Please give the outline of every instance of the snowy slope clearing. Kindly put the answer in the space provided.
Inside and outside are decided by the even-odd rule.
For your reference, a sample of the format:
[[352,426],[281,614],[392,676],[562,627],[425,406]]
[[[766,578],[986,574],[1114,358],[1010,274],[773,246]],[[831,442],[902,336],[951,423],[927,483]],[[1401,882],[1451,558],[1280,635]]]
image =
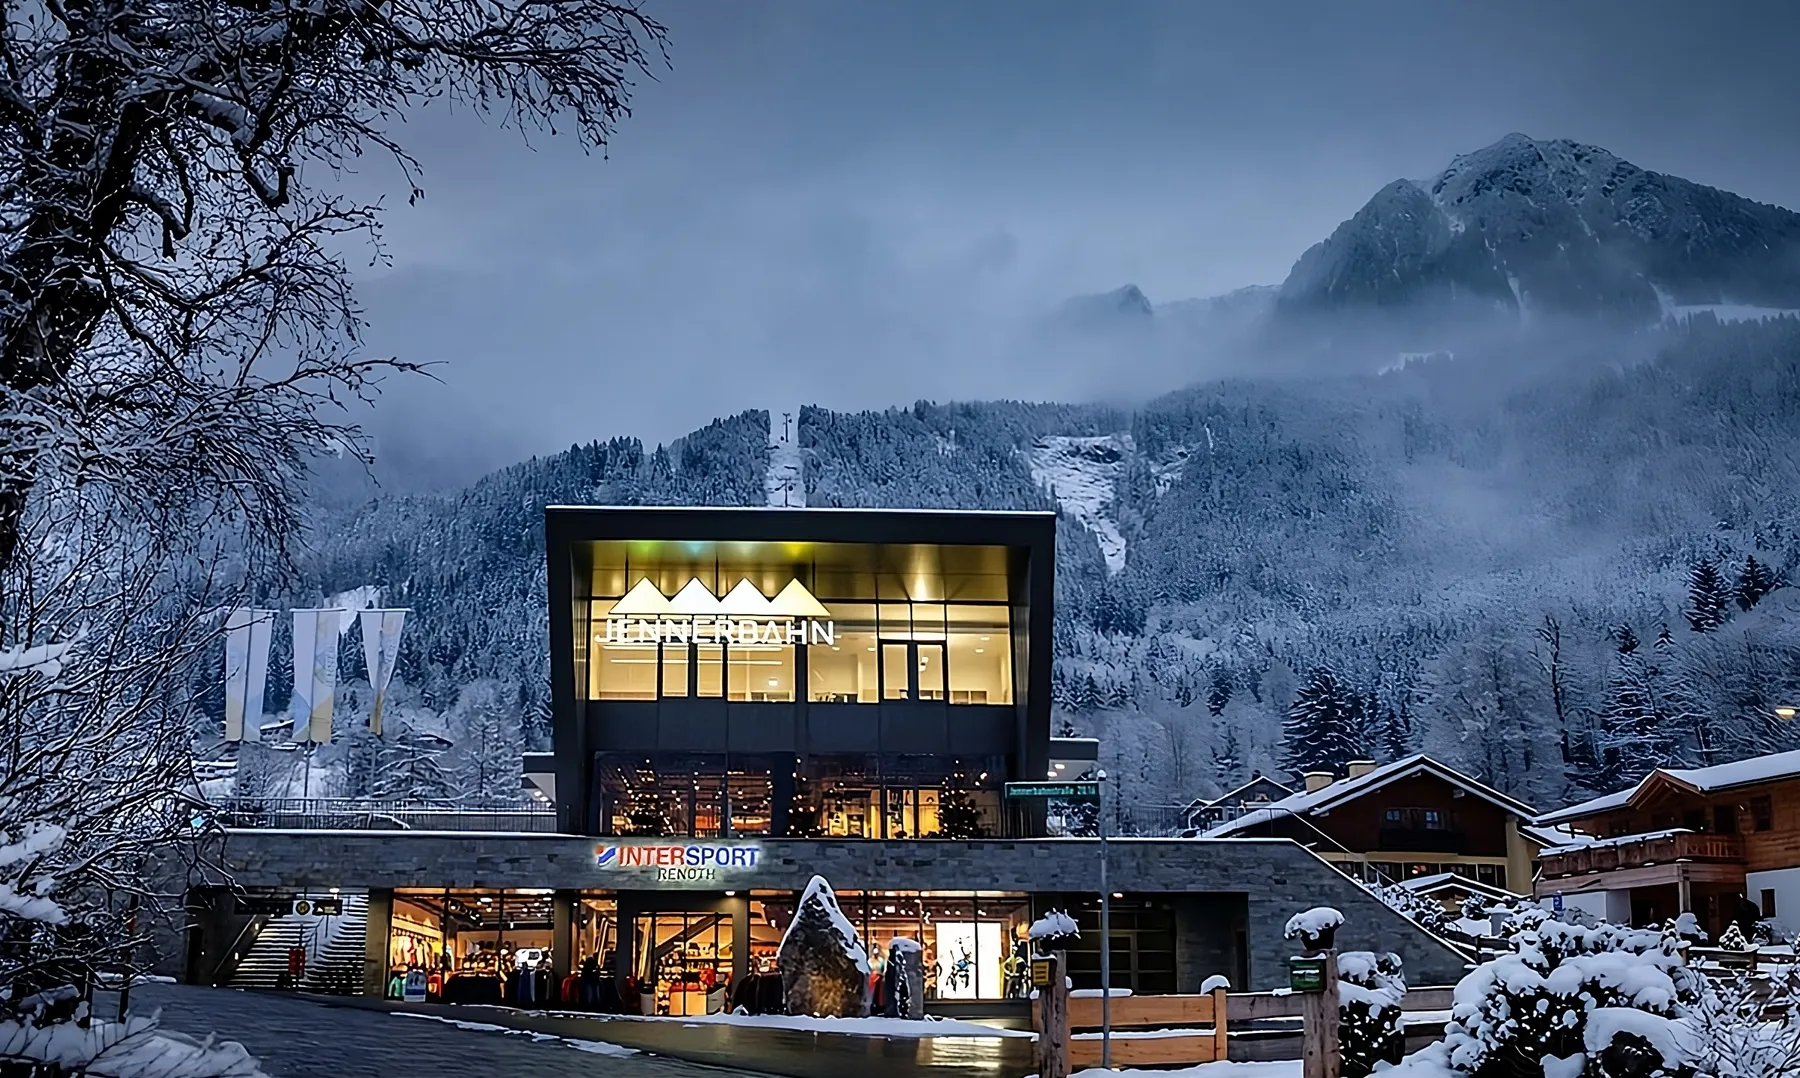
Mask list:
[[1110,574],[1116,574],[1124,568],[1128,546],[1113,515],[1114,485],[1134,448],[1128,434],[1092,437],[1048,436],[1036,439],[1025,455],[1034,481],[1054,497],[1061,508],[1095,535]]
[[798,406],[770,407],[770,453],[765,485],[768,505],[772,507],[805,507],[805,494],[797,426],[800,410]]

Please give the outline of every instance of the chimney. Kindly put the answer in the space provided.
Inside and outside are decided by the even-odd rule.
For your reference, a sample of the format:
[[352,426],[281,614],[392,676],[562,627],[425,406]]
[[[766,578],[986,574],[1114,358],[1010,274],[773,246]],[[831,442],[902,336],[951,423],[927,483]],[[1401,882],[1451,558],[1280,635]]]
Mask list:
[[1303,779],[1305,792],[1315,792],[1323,789],[1331,784],[1335,778],[1334,773],[1327,771],[1315,771],[1305,773]]
[[1375,760],[1350,760],[1347,765],[1347,778],[1356,779],[1371,773],[1378,765]]

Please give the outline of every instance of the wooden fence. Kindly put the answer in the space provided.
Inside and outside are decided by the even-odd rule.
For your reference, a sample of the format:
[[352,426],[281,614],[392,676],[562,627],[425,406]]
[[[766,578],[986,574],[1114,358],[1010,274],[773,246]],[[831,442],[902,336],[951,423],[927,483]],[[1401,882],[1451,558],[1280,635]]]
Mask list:
[[[1230,1010],[1225,989],[1202,995],[1113,996],[1110,1003],[1112,1033],[1110,1055],[1113,1066],[1195,1065],[1227,1059],[1228,1014]],[[1071,995],[1067,1002],[1068,1015],[1066,1039],[1071,1070],[1101,1065],[1102,999],[1096,995]]]

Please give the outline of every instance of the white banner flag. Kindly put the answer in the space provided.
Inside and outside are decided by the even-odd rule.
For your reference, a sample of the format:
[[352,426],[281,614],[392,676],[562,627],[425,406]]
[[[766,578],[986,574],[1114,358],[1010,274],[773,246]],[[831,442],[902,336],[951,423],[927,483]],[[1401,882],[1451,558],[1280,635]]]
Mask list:
[[294,688],[291,710],[294,740],[324,744],[330,742],[332,730],[332,714],[338,662],[339,618],[346,611],[335,609],[297,609],[292,612],[294,621]]
[[367,673],[373,694],[369,723],[371,733],[378,736],[382,733],[382,718],[387,689],[395,670],[399,642],[407,609],[363,609],[359,614]]
[[259,741],[266,690],[269,652],[274,611],[238,608],[231,610],[226,619],[225,658],[225,686],[226,692],[225,737],[228,742]]

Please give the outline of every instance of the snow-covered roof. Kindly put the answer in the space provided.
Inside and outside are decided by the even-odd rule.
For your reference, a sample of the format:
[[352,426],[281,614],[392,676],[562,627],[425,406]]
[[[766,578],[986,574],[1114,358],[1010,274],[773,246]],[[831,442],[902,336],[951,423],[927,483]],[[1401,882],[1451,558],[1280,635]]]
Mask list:
[[1494,885],[1449,872],[1401,880],[1397,885],[1419,895],[1428,896],[1447,889],[1460,889],[1499,899],[1517,899],[1523,896]]
[[1543,856],[1551,856],[1593,849],[1612,847],[1639,842],[1672,837],[1679,834],[1693,832],[1688,828],[1672,828],[1662,830],[1597,839],[1560,846],[1548,847],[1541,851]]
[[1417,754],[1382,766],[1356,778],[1341,780],[1315,791],[1302,791],[1209,829],[1201,837],[1223,838],[1248,828],[1293,816],[1309,815],[1325,811],[1373,792],[1400,780],[1423,774],[1431,775],[1512,813],[1528,818],[1534,813],[1531,807],[1423,754]]
[[1267,776],[1259,775],[1214,799],[1197,802],[1208,806],[1231,802],[1235,799],[1241,799],[1239,795],[1252,788],[1261,785],[1272,786],[1288,794],[1292,794],[1292,788]]
[[1659,768],[1648,774],[1633,787],[1547,813],[1533,821],[1541,826],[1580,818],[1641,803],[1641,796],[1658,784],[1672,783],[1695,793],[1705,793],[1796,778],[1800,778],[1800,749],[1701,768]]

